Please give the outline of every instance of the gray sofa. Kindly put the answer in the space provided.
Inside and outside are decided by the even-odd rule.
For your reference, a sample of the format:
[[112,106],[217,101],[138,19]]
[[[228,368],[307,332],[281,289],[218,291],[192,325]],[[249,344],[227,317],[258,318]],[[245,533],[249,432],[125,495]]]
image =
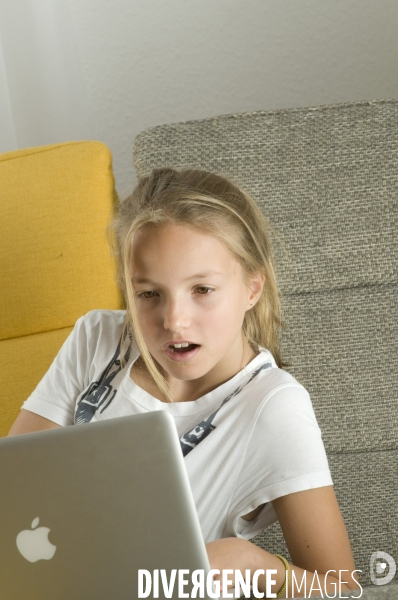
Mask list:
[[[286,324],[282,337],[283,358],[292,365],[287,369],[309,390],[326,449],[337,498],[348,530],[361,585],[366,587],[362,598],[398,598],[398,572],[388,585],[380,585],[380,576],[372,583],[370,575],[370,556],[377,551],[385,551],[398,562],[398,396],[397,390],[398,358],[397,292],[398,272],[397,248],[398,148],[398,100],[380,100],[318,107],[245,113],[155,127],[139,134],[134,141],[134,162],[139,177],[157,167],[198,167],[231,177],[253,196],[276,230],[275,246]],[[290,558],[279,523],[276,523],[253,540],[262,547]]]

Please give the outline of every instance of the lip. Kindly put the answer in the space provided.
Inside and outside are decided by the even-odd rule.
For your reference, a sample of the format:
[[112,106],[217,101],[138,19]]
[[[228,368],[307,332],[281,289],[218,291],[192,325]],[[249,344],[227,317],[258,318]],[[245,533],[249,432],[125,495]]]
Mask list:
[[[164,348],[165,355],[174,362],[186,362],[190,360],[196,356],[202,347],[199,345],[191,351],[183,353],[174,352],[166,345]],[[182,343],[176,341],[173,343]]]

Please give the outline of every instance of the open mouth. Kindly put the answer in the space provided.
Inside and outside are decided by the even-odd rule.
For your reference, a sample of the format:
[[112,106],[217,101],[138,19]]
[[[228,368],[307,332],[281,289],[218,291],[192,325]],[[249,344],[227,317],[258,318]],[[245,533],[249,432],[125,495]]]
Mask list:
[[193,350],[199,346],[195,344],[190,344],[187,346],[179,347],[169,346],[168,348],[174,353],[179,353],[181,354],[192,351]]

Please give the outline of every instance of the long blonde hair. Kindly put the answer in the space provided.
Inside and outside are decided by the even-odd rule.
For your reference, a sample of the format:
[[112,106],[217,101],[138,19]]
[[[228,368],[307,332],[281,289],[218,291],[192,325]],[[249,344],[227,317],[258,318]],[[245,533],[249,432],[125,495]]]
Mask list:
[[169,168],[161,168],[140,179],[131,196],[116,204],[114,217],[107,230],[118,262],[118,283],[124,296],[126,311],[123,333],[133,332],[144,363],[159,389],[169,401],[173,402],[167,381],[160,371],[164,370],[150,354],[143,338],[136,311],[130,271],[131,251],[133,239],[136,232],[143,227],[158,227],[167,223],[190,224],[215,237],[225,244],[241,265],[246,284],[254,274],[262,273],[265,277],[262,294],[253,308],[245,313],[242,330],[251,348],[257,352],[259,345],[270,350],[278,366],[286,366],[281,359],[278,340],[282,324],[280,298],[275,274],[274,259],[270,238],[272,229],[268,221],[251,197],[225,177],[197,169],[176,170]]

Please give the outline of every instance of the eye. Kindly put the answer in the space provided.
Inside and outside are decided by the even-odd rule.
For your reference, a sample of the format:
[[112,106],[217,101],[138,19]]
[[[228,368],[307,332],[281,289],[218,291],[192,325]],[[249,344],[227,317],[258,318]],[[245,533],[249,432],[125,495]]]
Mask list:
[[208,295],[209,291],[213,291],[212,288],[211,288],[204,286],[199,286],[195,289],[200,290],[205,290],[204,292],[200,291],[199,292],[200,295]]
[[[155,297],[156,292],[152,290],[148,290],[137,294],[137,297],[140,298],[147,300],[151,299]],[[205,286],[197,286],[195,289],[198,291],[199,295],[209,295],[209,293],[213,291],[213,289],[209,287]]]
[[154,297],[153,295],[149,296],[144,295],[147,294],[155,294],[155,292],[153,291],[145,291],[139,294],[138,293],[138,298],[150,299]]

